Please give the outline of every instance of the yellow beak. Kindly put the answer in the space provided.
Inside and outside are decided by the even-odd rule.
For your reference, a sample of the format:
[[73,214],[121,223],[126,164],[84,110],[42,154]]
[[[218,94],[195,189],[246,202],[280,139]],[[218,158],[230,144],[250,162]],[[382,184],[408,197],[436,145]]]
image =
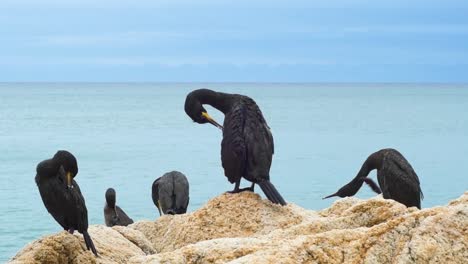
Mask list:
[[223,126],[222,126],[218,123],[210,116],[206,112],[202,112],[202,117],[203,117],[209,121],[207,122],[209,122],[216,127],[222,130],[223,130]]
[[71,172],[67,172],[66,175],[67,187],[69,188],[73,188],[72,183],[72,176]]
[[164,215],[165,214],[161,211],[160,206],[159,199],[157,202],[157,206],[160,216]]

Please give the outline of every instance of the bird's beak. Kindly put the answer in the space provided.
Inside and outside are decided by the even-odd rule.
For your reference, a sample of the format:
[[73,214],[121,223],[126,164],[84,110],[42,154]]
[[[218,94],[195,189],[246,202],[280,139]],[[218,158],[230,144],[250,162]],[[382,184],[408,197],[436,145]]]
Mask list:
[[71,172],[67,172],[66,175],[67,187],[68,189],[72,189],[73,188],[72,181],[72,176]]
[[220,129],[223,130],[223,126],[222,126],[216,122],[213,118],[209,116],[206,112],[202,112],[202,116],[210,122],[211,124]]
[[332,197],[337,196],[337,193],[334,193],[334,194],[327,196],[321,199],[326,199]]
[[160,204],[158,199],[157,204],[157,206],[160,216],[164,215],[164,214],[160,208]]

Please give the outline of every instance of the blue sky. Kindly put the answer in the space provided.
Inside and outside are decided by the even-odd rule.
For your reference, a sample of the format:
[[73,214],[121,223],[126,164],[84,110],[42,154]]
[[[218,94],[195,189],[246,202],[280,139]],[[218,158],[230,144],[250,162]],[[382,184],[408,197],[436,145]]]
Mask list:
[[257,0],[219,1],[210,0],[186,1],[78,0],[59,1],[49,0],[1,0],[0,5],[0,81],[117,81],[234,82],[468,82],[468,1],[399,1],[332,0],[326,1],[271,1]]

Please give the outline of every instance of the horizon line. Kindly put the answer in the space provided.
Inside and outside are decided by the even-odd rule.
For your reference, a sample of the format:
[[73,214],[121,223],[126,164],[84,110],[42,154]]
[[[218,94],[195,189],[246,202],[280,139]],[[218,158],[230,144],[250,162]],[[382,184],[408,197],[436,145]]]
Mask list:
[[442,82],[420,81],[407,81],[409,82],[401,81],[0,81],[0,84],[74,84],[78,83],[93,84],[227,84],[225,83],[234,84],[403,84],[439,84],[462,85],[468,85],[468,82],[448,81]]

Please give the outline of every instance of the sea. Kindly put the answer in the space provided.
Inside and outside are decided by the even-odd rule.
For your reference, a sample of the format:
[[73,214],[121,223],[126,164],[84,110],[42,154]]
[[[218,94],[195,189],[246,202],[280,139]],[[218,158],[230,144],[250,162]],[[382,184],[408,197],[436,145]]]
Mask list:
[[[194,123],[184,112],[184,100],[190,91],[201,88],[250,96],[257,102],[273,133],[275,148],[270,174],[272,182],[287,201],[311,210],[319,210],[329,206],[339,198],[321,199],[336,191],[354,177],[369,154],[383,148],[395,148],[405,156],[418,174],[424,194],[423,208],[444,205],[463,194],[468,188],[468,84],[441,84],[277,83],[0,83],[0,262],[5,262],[28,243],[43,236],[62,231],[60,227],[48,213],[43,204],[34,180],[37,163],[53,156],[57,150],[68,150],[78,158],[79,173],[76,178],[87,203],[89,224],[104,224],[103,209],[106,189],[112,187],[116,190],[118,203],[135,221],[157,219],[159,214],[151,199],[151,186],[154,180],[169,171],[176,170],[186,174],[190,183],[190,200],[189,211],[195,211],[211,199],[233,188],[224,175],[220,158],[221,131],[213,126]],[[355,197],[366,199],[377,195],[364,185]],[[224,115],[207,105],[208,113],[221,124]],[[244,179],[240,186],[251,186]],[[376,179],[375,170],[369,177]]]

